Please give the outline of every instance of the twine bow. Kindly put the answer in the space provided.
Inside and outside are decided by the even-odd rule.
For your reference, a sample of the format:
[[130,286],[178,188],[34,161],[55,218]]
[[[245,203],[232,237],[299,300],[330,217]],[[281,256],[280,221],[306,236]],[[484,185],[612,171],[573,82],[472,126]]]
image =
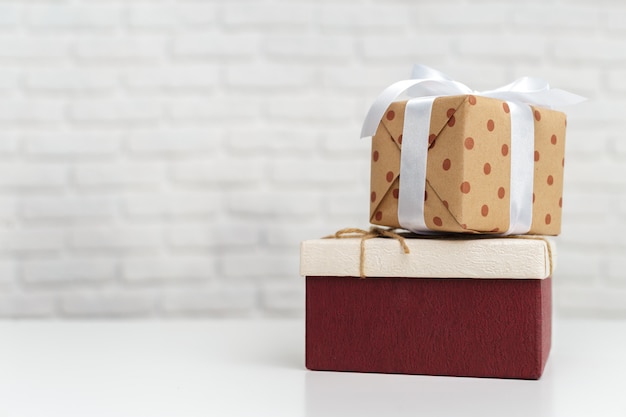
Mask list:
[[407,245],[403,236],[395,232],[396,229],[385,229],[372,226],[368,231],[357,228],[344,228],[331,235],[325,237],[322,239],[333,239],[360,238],[360,247],[359,270],[360,278],[365,278],[364,264],[365,258],[365,241],[374,238],[389,238],[397,240],[400,244],[405,254],[411,253]]

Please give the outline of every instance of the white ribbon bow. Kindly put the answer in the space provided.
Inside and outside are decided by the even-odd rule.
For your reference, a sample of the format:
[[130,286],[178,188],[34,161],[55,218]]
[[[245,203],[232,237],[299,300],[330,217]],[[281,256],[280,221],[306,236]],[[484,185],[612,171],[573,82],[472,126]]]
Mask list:
[[503,100],[520,102],[529,105],[536,105],[549,108],[560,107],[579,103],[587,99],[583,97],[564,90],[550,88],[549,83],[541,78],[529,77],[522,77],[511,83],[493,90],[479,91],[473,90],[464,84],[454,80],[442,72],[424,65],[417,64],[413,67],[411,79],[399,81],[386,88],[375,101],[369,110],[362,127],[361,138],[373,136],[381,119],[389,105],[405,92],[410,97],[444,96],[470,94],[495,98]]
[[410,98],[406,106],[403,131],[403,151],[401,155],[400,182],[398,213],[399,222],[402,227],[416,233],[430,233],[424,222],[424,196],[426,176],[426,163],[432,103],[437,96],[446,96],[470,94],[495,98],[506,101],[510,108],[511,122],[511,158],[510,225],[506,234],[521,234],[529,232],[532,221],[532,199],[534,168],[534,131],[533,116],[529,105],[534,105],[551,108],[575,104],[584,101],[584,97],[559,89],[551,89],[547,81],[532,77],[523,77],[509,84],[493,90],[483,91],[475,91],[463,84],[453,80],[442,72],[423,65],[414,65],[412,73],[412,79],[399,81],[386,88],[375,101],[369,110],[362,127],[361,138],[374,135],[381,120],[390,104],[404,94]]

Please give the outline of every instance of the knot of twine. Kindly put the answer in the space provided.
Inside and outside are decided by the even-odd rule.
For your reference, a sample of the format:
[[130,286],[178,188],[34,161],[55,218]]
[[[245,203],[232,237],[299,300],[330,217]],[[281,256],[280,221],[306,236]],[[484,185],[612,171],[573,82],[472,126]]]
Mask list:
[[331,235],[325,237],[322,239],[335,239],[356,238],[360,238],[359,278],[365,278],[364,266],[365,256],[365,241],[374,238],[389,238],[397,240],[400,244],[405,254],[411,253],[407,245],[403,236],[395,232],[396,229],[385,229],[372,226],[368,231],[357,228],[344,228]]

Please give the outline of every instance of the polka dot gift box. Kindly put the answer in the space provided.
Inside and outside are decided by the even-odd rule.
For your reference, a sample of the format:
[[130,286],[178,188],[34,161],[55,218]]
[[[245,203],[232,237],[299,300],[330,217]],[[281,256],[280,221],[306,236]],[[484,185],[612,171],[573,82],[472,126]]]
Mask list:
[[500,89],[486,92],[475,92],[428,67],[416,66],[417,77],[411,80],[399,81],[385,90],[371,108],[365,121],[362,136],[372,136],[370,214],[371,224],[402,228],[418,233],[446,232],[492,234],[531,234],[556,235],[560,233],[566,124],[566,114],[548,107],[578,103],[583,98],[561,90],[550,89],[543,80],[525,78]]

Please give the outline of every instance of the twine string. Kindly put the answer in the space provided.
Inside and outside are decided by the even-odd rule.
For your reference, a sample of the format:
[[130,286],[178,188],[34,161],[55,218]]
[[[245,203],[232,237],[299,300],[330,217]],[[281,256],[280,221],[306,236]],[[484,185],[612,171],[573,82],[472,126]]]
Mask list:
[[401,235],[395,232],[396,229],[387,229],[371,226],[369,231],[357,228],[344,228],[331,235],[325,237],[322,239],[335,239],[360,238],[359,278],[365,278],[365,244],[366,240],[374,238],[389,238],[397,240],[400,244],[405,254],[410,253],[410,250],[406,243],[405,238]]
[[[360,238],[359,274],[360,278],[365,278],[365,241],[374,238],[388,238],[397,240],[400,244],[405,254],[409,254],[410,250],[407,244],[404,236],[395,231],[399,229],[392,228],[388,229],[372,226],[369,230],[365,230],[358,228],[345,228],[338,231],[331,235],[323,237],[323,239],[337,239]],[[549,265],[549,273],[548,277],[552,277],[554,268],[553,253],[551,245],[548,239],[542,236],[536,235],[507,235],[499,238],[509,238],[526,239],[541,240],[546,244],[546,248]]]

